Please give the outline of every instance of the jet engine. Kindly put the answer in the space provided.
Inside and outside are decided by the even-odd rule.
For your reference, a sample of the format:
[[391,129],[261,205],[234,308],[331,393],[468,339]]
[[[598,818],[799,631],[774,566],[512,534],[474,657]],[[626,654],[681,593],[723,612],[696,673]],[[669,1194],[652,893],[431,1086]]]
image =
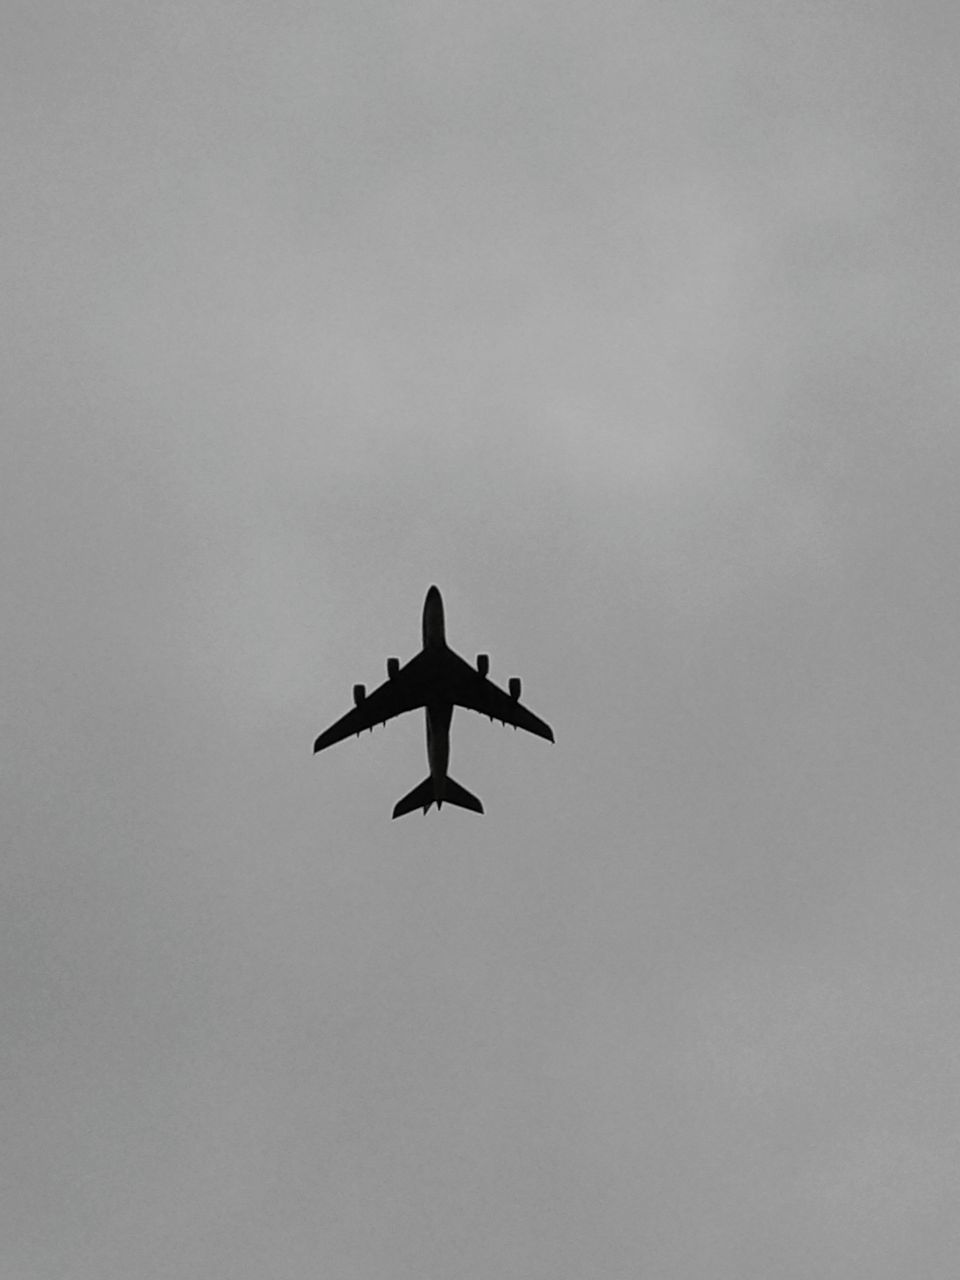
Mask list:
[[362,704],[366,696],[365,684],[356,684],[353,688],[353,695],[355,704],[358,708]]
[[521,693],[521,680],[517,677],[510,677],[508,686],[510,697],[514,700],[519,700]]
[[398,658],[394,657],[387,658],[387,668],[388,678],[392,680],[396,678],[399,672],[400,666],[400,662]]
[[478,654],[476,660],[476,668],[478,673],[481,678],[486,678],[489,670],[489,655],[485,654]]

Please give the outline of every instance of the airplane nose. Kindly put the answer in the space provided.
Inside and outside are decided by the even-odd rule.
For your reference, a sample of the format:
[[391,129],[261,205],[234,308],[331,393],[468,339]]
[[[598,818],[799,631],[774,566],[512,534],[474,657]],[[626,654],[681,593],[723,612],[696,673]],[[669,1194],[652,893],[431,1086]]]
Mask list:
[[444,641],[444,610],[441,596],[438,588],[434,585],[428,590],[424,606],[422,626],[424,648],[434,645],[442,645]]

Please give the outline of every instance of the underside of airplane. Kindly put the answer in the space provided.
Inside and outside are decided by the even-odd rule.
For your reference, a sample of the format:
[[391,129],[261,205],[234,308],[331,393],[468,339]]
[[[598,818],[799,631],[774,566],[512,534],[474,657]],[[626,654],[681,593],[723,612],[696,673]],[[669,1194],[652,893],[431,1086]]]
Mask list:
[[446,644],[443,605],[439,590],[433,585],[427,593],[423,611],[423,648],[403,666],[396,657],[387,659],[387,681],[368,694],[363,684],[354,685],[354,707],[315,740],[314,753],[420,706],[425,709],[429,776],[396,804],[392,815],[396,818],[421,807],[425,814],[435,802],[439,811],[444,802],[482,814],[482,802],[448,776],[449,732],[454,706],[461,706],[554,742],[553,729],[520,703],[521,681],[512,676],[506,692],[489,680],[489,657],[479,653],[475,668],[457,654]]

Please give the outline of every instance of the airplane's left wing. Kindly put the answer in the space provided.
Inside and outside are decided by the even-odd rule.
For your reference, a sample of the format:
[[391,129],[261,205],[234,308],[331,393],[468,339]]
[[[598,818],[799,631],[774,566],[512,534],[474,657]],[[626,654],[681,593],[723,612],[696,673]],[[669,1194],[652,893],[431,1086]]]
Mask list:
[[398,715],[425,704],[425,689],[421,670],[423,653],[412,659],[391,678],[365,697],[362,702],[342,717],[316,739],[314,746],[315,753]]
[[444,673],[447,678],[449,696],[455,704],[474,710],[491,718],[527,731],[553,742],[554,738],[552,728],[485,676],[481,677],[477,671],[452,651],[447,651],[448,671]]

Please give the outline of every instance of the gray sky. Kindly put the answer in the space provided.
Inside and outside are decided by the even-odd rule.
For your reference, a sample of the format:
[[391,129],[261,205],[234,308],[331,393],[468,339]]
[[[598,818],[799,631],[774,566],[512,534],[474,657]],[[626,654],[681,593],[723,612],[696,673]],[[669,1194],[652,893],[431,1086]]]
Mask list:
[[[14,4],[2,40],[4,680],[0,889],[0,1275],[11,1280],[379,1280],[383,1277],[531,1280],[879,1280],[954,1275],[960,1238],[958,655],[958,20],[954,5],[688,3],[138,3]],[[522,675],[525,701],[556,728],[555,747],[457,712],[450,770],[487,808],[389,821],[393,803],[427,773],[419,716],[313,759],[312,738],[350,705],[350,688],[417,650],[422,598],[431,581],[444,591],[449,640],[468,657],[489,650],[494,678]]]

